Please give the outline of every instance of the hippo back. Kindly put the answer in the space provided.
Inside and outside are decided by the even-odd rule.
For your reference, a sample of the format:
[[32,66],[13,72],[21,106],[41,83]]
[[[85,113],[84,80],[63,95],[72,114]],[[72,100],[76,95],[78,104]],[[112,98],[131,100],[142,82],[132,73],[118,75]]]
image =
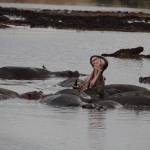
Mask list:
[[19,94],[13,91],[1,88],[0,89],[0,100],[11,98],[19,97]]
[[50,71],[38,68],[26,67],[15,67],[9,66],[11,67],[4,67],[0,68],[0,78],[5,79],[28,79],[41,78],[45,78],[49,77],[50,73]]
[[83,104],[81,100],[78,96],[74,95],[66,94],[56,94],[48,96],[44,98],[39,102],[54,106],[63,107],[67,107],[72,106],[70,107],[81,106]]

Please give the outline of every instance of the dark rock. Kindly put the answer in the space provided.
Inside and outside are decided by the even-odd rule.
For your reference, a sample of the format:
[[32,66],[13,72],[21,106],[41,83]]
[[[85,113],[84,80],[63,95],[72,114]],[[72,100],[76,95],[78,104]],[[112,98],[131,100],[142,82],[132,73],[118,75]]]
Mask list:
[[140,58],[145,56],[143,55],[139,55],[142,51],[143,53],[144,48],[142,47],[135,47],[137,48],[125,49],[121,49],[113,53],[109,54],[104,54],[100,55],[103,56],[108,57],[106,56],[112,57],[127,58]]

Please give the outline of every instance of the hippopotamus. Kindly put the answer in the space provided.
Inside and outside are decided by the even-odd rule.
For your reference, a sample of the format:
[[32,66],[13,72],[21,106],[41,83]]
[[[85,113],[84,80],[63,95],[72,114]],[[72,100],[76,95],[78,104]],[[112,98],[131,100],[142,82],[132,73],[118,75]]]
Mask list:
[[107,85],[103,88],[105,89],[109,89],[114,88],[119,90],[120,92],[115,94],[115,93],[112,95],[107,96],[103,98],[100,99],[103,101],[110,100],[120,103],[122,105],[126,105],[143,106],[150,106],[150,91],[146,88],[138,86],[125,84],[110,84],[112,85]]
[[66,70],[68,71],[63,71],[51,72],[51,76],[52,75],[59,77],[59,76],[62,77],[69,77],[69,78],[73,77],[86,76],[86,74],[79,73],[78,71],[74,71]]
[[139,91],[150,91],[146,88],[134,85],[126,84],[111,84],[109,85],[105,85],[104,87],[105,91],[107,89],[118,89],[120,93],[124,92]]
[[13,91],[1,88],[0,89],[0,100],[9,99],[7,98],[12,98],[19,97],[19,94]]
[[19,95],[19,96],[17,97],[26,99],[31,100],[38,100],[46,96],[42,94],[44,93],[42,91],[36,92],[38,91],[30,91],[32,92],[27,92]]
[[71,107],[69,106],[73,107],[82,106],[83,104],[83,103],[80,98],[76,95],[68,94],[64,94],[64,93],[62,94],[53,94],[44,98],[41,100],[39,101],[42,103],[43,103],[54,106],[61,107]]
[[102,86],[98,86],[100,87],[96,87],[89,89],[83,90],[85,94],[86,93],[88,95],[90,95],[92,99],[98,98],[102,99],[100,98],[104,98],[114,94],[120,93],[120,90],[116,88],[111,88],[109,89],[108,87],[108,89]]
[[[83,90],[80,88],[73,85],[76,85],[78,81],[78,83],[80,83],[84,80],[79,79],[75,77],[74,77],[67,79],[57,84],[63,87],[73,87],[71,88],[76,89],[80,90],[79,89],[81,90],[88,95],[93,99],[94,97],[94,99],[97,98],[103,98],[107,96],[115,94],[120,92],[120,90],[119,89],[110,87],[109,89],[109,86],[107,90],[107,87],[105,90],[105,86],[100,86],[92,88],[86,89],[87,90]],[[65,91],[67,90],[64,91],[66,92],[69,90]]]
[[25,80],[32,79],[41,79],[50,77],[51,73],[50,71],[43,69],[39,68],[25,67],[15,67],[9,66],[11,67],[4,67],[0,68],[0,78],[5,79],[27,79]]
[[96,104],[89,103],[87,104],[82,105],[82,108],[87,109],[103,110],[110,109],[116,109],[124,107],[121,105],[121,104],[114,101],[108,100],[104,101],[100,101]]
[[81,74],[77,71],[69,71],[71,70],[66,71],[62,71],[52,72],[44,68],[40,68],[26,67],[19,67],[9,66],[11,67],[7,66],[9,67],[4,67],[0,68],[0,78],[3,79],[19,79],[17,80],[22,79],[26,80],[35,79],[43,79],[53,77],[80,77],[78,76],[83,75],[85,74]]
[[107,108],[102,105],[92,104],[93,103],[90,103],[82,105],[82,108],[85,109],[92,109],[102,111],[103,110],[107,110]]
[[43,103],[54,106],[63,107],[69,107],[82,106],[82,108],[91,109],[100,110],[113,109],[118,108],[122,108],[122,105],[121,104],[114,101],[109,101],[111,100],[105,101],[98,101],[97,99],[97,102],[91,103],[93,102],[92,99],[84,102],[78,95],[77,93],[77,95],[73,93],[73,95],[71,91],[70,90],[70,94],[63,93],[59,92],[56,93],[46,97],[39,101],[42,103]]
[[92,99],[103,98],[104,98],[105,92],[103,86],[99,86],[99,87],[90,88],[82,91],[84,91],[84,93],[85,93],[91,97]]
[[64,89],[66,90],[62,90],[44,98],[41,100],[40,101],[41,103],[45,103],[49,105],[56,106],[61,106],[65,107],[72,106],[82,106],[82,108],[90,109],[103,110],[110,109],[121,108],[122,106],[122,105],[114,101],[109,101],[111,100],[105,101],[99,101],[98,98],[96,102],[95,98],[93,103],[93,99],[90,99],[82,90],[76,89]]
[[139,80],[140,83],[150,83],[150,77],[140,77]]
[[84,92],[83,90],[79,89],[63,89],[65,90],[61,90],[55,93],[56,94],[64,94],[77,95],[83,102],[87,102],[92,99],[91,98],[91,97],[85,93]]
[[102,99],[102,101],[109,100],[110,100],[120,103],[122,105],[127,105],[142,106],[150,106],[150,95],[147,95],[143,93],[144,94],[140,94],[135,92],[130,92],[132,93],[121,93],[109,96],[108,98]]
[[83,80],[76,77],[73,77],[69,78],[57,84],[60,85],[62,87],[73,87],[76,82],[81,83]]
[[[133,85],[125,84],[112,84],[110,85],[102,86],[91,88],[85,90],[79,89],[67,89],[56,92],[59,93],[73,94],[79,96],[85,103],[86,98],[87,100],[87,96],[85,96],[85,94],[90,96],[92,100],[93,103],[97,103],[97,99],[101,99],[106,98],[112,95],[119,93],[135,91],[145,91],[149,92],[149,90],[143,87]],[[84,98],[81,97],[81,95],[83,96],[84,94]]]
[[2,88],[0,88],[0,100],[3,100],[11,98],[17,98],[15,97],[31,100],[37,100],[43,98],[41,97],[45,97],[45,94],[44,96],[42,91],[38,91],[40,92],[34,91],[28,92],[21,94],[19,94],[16,92]]
[[101,87],[97,88],[94,88],[83,90],[79,88],[80,89],[64,89],[57,92],[54,94],[61,94],[59,93],[64,94],[62,93],[66,94],[77,95],[82,101],[87,103],[92,101],[92,103],[97,103],[99,98],[102,97],[103,97],[104,94],[102,89],[101,88]]
[[120,93],[129,92],[133,92],[138,91],[143,92],[141,91],[149,93],[149,90],[146,88],[134,85],[126,84],[111,84],[109,85],[101,86],[89,89],[83,90],[86,94],[91,96],[91,98],[99,98],[101,99],[106,98],[112,95]]
[[[61,94],[59,93],[64,94],[75,95],[81,99],[81,101],[87,103],[89,108],[90,107],[96,108],[95,107],[95,106],[99,106],[99,102],[102,101],[103,101],[111,100],[120,104],[121,105],[126,105],[130,102],[134,103],[135,105],[149,105],[149,103],[150,91],[147,89],[146,88],[134,85],[124,84],[110,84],[112,85],[101,86],[88,89],[84,90],[80,89],[67,89],[59,91],[53,95]],[[137,101],[134,101],[134,100],[135,98],[139,100]],[[87,97],[88,94],[91,98],[91,99]],[[144,99],[143,103],[142,100],[142,99]],[[108,101],[109,104],[110,101]],[[84,94],[86,93],[87,95]],[[112,104],[111,102],[110,105]],[[138,101],[138,104],[137,103]]]
[[121,90],[114,88],[108,89],[104,87],[104,92],[105,92],[103,97],[110,97],[108,96],[113,95],[121,92],[119,91]]

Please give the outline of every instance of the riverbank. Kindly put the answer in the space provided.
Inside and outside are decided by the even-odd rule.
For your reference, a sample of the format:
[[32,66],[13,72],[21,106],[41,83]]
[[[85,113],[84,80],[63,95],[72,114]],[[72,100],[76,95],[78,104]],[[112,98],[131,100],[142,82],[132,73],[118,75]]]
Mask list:
[[150,14],[141,12],[123,12],[119,11],[115,12],[90,11],[78,11],[72,10],[74,11],[66,10],[52,10],[46,9],[40,10],[33,9],[35,10],[24,9],[12,8],[8,8],[0,7],[0,28],[6,28],[10,25],[21,26],[29,26],[32,28],[36,27],[42,28],[46,28],[50,27],[58,29],[64,29],[85,30],[106,31],[112,31],[133,32],[150,32]]

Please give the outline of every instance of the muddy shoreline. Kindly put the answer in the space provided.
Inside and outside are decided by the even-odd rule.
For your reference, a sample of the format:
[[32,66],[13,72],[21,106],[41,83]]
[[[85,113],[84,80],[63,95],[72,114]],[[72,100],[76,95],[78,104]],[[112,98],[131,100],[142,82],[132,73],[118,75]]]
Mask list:
[[10,26],[8,25],[23,26],[29,26],[32,28],[38,27],[41,28],[46,28],[51,27],[57,29],[64,29],[85,30],[106,31],[113,31],[132,32],[150,32],[150,14],[146,13],[138,12],[123,12],[119,11],[115,12],[111,12],[91,11],[84,11],[56,10],[50,10],[46,9],[40,10],[34,10],[22,9],[12,8],[0,7],[0,28],[6,28]]

